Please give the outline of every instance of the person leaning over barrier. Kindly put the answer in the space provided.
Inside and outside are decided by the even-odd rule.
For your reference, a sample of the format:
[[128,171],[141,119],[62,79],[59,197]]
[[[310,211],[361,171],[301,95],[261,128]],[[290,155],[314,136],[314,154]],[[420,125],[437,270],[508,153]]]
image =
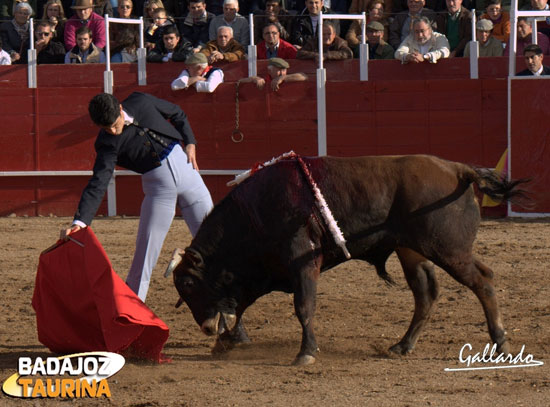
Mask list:
[[180,90],[186,90],[193,86],[194,86],[197,92],[203,92],[212,93],[224,79],[223,71],[219,68],[214,68],[208,64],[207,57],[201,53],[196,53],[188,57],[185,62],[186,67],[175,80],[171,83],[171,89],[175,91]]
[[[502,56],[504,51],[503,43],[492,36],[493,24],[489,19],[482,19],[476,22],[476,38],[479,44],[479,57],[489,57]],[[469,44],[465,48],[464,53],[464,57],[470,57],[470,48]]]
[[254,83],[260,89],[262,89],[266,83],[271,83],[271,89],[274,91],[278,91],[282,82],[293,82],[306,81],[309,77],[303,73],[298,73],[288,74],[287,72],[290,66],[288,62],[280,58],[271,58],[268,63],[267,69],[267,73],[264,77],[254,76],[240,79],[238,83]]
[[550,67],[546,66],[542,64],[544,56],[543,51],[537,44],[530,44],[524,48],[523,53],[527,67],[528,68],[518,73],[517,72],[517,76],[543,76],[550,75]]
[[423,17],[413,22],[412,32],[401,44],[395,52],[395,58],[399,60],[404,64],[410,62],[415,63],[419,63],[427,61],[431,63],[435,63],[442,58],[448,58],[450,54],[449,43],[445,35],[433,31],[430,19]]
[[11,65],[11,59],[10,55],[6,51],[2,49],[2,40],[0,36],[0,65]]
[[95,143],[96,157],[93,169],[93,174],[83,192],[71,228],[61,230],[61,238],[66,239],[71,234],[91,224],[106,191],[116,165],[140,173],[144,197],[141,208],[135,253],[126,282],[143,302],[146,298],[150,279],[175,214],[176,205],[180,208],[182,215],[188,226],[192,236],[196,234],[203,220],[213,207],[211,196],[198,171],[195,146],[196,140],[186,115],[179,106],[145,93],[135,92],[121,103],[112,95],[105,93],[97,95],[90,101],[88,110],[92,120],[100,129]]

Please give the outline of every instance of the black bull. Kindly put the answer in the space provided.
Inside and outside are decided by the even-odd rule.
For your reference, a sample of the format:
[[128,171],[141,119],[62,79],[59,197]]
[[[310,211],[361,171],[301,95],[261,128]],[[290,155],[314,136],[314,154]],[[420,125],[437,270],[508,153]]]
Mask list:
[[[347,241],[347,247],[353,259],[364,260],[374,265],[379,275],[387,281],[392,282],[385,270],[385,262],[392,252],[396,252],[415,300],[414,315],[405,336],[390,349],[404,355],[412,350],[438,296],[438,284],[435,277],[433,264],[442,268],[456,280],[471,289],[481,302],[487,319],[489,333],[499,352],[509,352],[493,286],[493,271],[472,256],[472,247],[480,221],[480,209],[471,183],[477,184],[481,191],[496,199],[507,200],[523,193],[516,185],[525,181],[506,182],[490,171],[429,156],[380,156],[376,157],[342,158],[329,157],[304,159]],[[237,342],[248,340],[241,322],[242,313],[260,297],[275,290],[293,293],[295,311],[303,329],[301,348],[295,360],[297,364],[313,363],[315,354],[318,350],[313,328],[316,291],[319,274],[347,260],[320,215],[311,187],[295,159],[282,161],[259,171],[231,191],[208,215],[174,272],[174,282],[182,300],[186,302],[204,333],[211,335],[222,332],[221,339]],[[236,322],[232,330],[223,332],[228,322]]]

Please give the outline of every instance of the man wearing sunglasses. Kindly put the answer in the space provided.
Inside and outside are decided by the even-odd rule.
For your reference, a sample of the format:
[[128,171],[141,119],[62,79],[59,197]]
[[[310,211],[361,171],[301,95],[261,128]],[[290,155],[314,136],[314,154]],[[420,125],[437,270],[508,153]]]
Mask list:
[[[60,42],[52,41],[53,34],[51,25],[47,22],[40,22],[36,27],[34,32],[35,38],[34,48],[36,49],[37,57],[37,64],[64,64],[65,52],[64,46]],[[21,56],[21,60],[25,63],[29,62],[25,51]],[[29,44],[27,39],[25,46],[25,50],[29,48]]]

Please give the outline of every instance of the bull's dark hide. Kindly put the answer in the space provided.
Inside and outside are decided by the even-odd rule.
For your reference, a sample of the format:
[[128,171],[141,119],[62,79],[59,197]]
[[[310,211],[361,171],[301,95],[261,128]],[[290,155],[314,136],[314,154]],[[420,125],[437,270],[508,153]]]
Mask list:
[[[492,285],[492,271],[472,256],[472,245],[481,219],[472,184],[477,184],[482,191],[497,199],[509,199],[521,194],[516,183],[503,181],[491,172],[429,156],[379,156],[375,157],[343,158],[328,157],[305,159],[313,177],[323,194],[347,241],[347,247],[353,258],[367,261],[375,266],[379,275],[389,281],[384,265],[389,255],[396,251],[415,299],[415,313],[409,329],[401,341],[391,349],[402,354],[411,351],[438,295],[437,283],[433,271],[434,263],[474,291],[480,300],[486,313],[491,337],[501,350],[506,350],[504,334]],[[318,212],[311,188],[295,160],[286,160],[261,170],[231,191],[213,210],[205,220],[174,274],[175,285],[181,297],[188,305],[201,328],[206,334],[214,334],[223,328],[225,315],[237,314],[237,326],[233,331],[224,333],[226,338],[246,338],[240,319],[245,309],[261,296],[277,289],[294,293],[295,310],[303,328],[303,341],[296,363],[311,363],[317,348],[313,331],[313,319],[317,278],[320,273],[346,260],[342,251],[335,243]]]

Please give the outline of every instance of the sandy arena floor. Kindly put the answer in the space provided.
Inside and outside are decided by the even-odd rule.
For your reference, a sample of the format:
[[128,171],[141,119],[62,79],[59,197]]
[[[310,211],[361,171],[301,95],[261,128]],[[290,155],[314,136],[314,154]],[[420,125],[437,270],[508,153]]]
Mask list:
[[[412,354],[402,358],[386,351],[405,333],[412,316],[413,298],[394,255],[388,263],[388,271],[398,283],[397,287],[387,287],[367,264],[350,261],[322,275],[317,300],[316,333],[321,352],[315,365],[304,367],[289,366],[299,349],[301,329],[295,317],[290,294],[273,293],[261,299],[245,313],[245,322],[253,344],[234,350],[221,359],[210,355],[214,339],[203,336],[186,306],[174,309],[177,294],[171,280],[161,277],[175,246],[185,247],[191,239],[183,221],[178,219],[173,224],[151,284],[147,303],[172,330],[164,351],[173,361],[168,364],[129,361],[118,374],[109,380],[112,398],[65,401],[55,400],[20,400],[1,395],[0,406],[106,405],[121,406],[300,406],[304,405],[327,406],[546,406],[550,405],[550,288],[548,281],[550,260],[550,220],[511,221],[503,220],[482,222],[474,252],[494,270],[499,303],[514,354],[525,344],[525,352],[546,363],[540,367],[457,372],[444,372],[445,367],[459,367],[458,354],[464,343],[470,343],[475,351],[481,352],[489,339],[481,305],[473,293],[453,280],[440,269],[437,274],[441,287],[441,295],[432,317]],[[3,280],[0,298],[0,377],[2,382],[16,371],[19,356],[48,357],[50,353],[37,339],[34,313],[31,304],[39,253],[55,242],[60,229],[70,224],[69,218],[0,218],[0,274]],[[132,257],[137,218],[99,219],[92,226],[119,275],[125,279]]]

